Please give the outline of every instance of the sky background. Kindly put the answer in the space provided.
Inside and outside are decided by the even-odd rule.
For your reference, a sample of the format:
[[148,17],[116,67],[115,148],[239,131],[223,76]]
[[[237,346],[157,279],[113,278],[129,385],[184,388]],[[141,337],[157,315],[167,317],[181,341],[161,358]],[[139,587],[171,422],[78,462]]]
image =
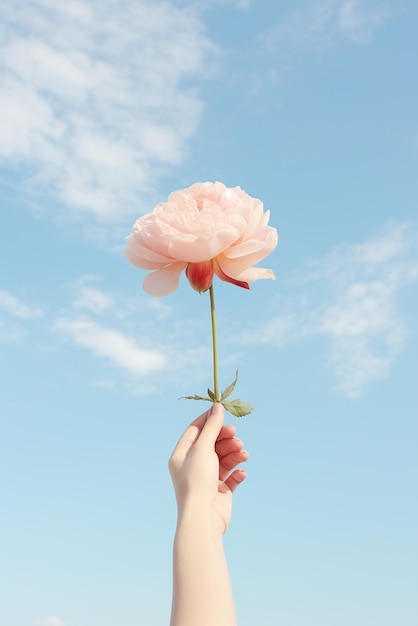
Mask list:
[[222,388],[240,371],[235,394],[254,405],[257,411],[241,420],[230,417],[250,454],[247,482],[236,493],[232,524],[225,538],[240,626],[418,626],[417,380],[418,320],[418,5],[412,0],[256,0],[124,0],[15,0],[0,7],[0,198],[1,202],[0,363],[0,623],[5,626],[167,626],[171,599],[171,547],[177,514],[166,462],[182,430],[206,405],[177,399],[185,394],[204,393],[211,381],[209,297],[192,292],[183,276],[178,292],[160,300],[146,295],[141,286],[145,273],[127,263],[122,251],[134,221],[176,190],[200,181],[220,181],[261,199],[281,237],[276,251],[261,264],[274,270],[277,280],[255,282],[249,292],[219,281],[215,284]]

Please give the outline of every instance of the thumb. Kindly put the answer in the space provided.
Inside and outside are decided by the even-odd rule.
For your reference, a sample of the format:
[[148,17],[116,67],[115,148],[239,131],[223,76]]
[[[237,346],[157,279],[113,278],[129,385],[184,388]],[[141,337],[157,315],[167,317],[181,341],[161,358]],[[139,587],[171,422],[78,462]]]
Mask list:
[[219,403],[215,403],[212,407],[209,413],[205,423],[199,437],[199,443],[210,445],[214,445],[221,430],[222,426],[224,422],[224,407]]

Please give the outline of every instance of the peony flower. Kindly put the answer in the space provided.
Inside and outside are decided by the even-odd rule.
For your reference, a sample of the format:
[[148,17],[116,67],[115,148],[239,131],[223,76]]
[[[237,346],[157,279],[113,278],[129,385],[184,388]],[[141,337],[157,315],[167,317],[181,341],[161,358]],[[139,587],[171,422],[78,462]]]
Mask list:
[[192,287],[200,292],[208,290],[212,284],[214,275],[224,281],[249,289],[248,283],[260,279],[274,279],[273,270],[253,267],[274,250],[278,240],[277,230],[268,225],[269,211],[263,212],[262,201],[251,197],[239,187],[227,188],[220,182],[197,183],[186,189],[173,192],[166,202],[158,204],[151,213],[139,218],[134,225],[131,233],[127,238],[128,247],[124,252],[130,262],[145,270],[153,270],[144,278],[143,287],[146,292],[154,296],[166,296],[178,288],[180,274],[184,270]]
[[262,202],[249,196],[239,187],[227,188],[220,182],[197,183],[186,189],[171,193],[167,202],[158,204],[151,213],[139,218],[134,225],[131,233],[127,238],[128,247],[125,251],[126,256],[134,265],[152,272],[144,278],[143,286],[146,292],[154,296],[165,296],[177,290],[180,275],[184,269],[190,285],[198,292],[209,291],[211,308],[214,390],[208,389],[207,396],[184,396],[189,399],[222,403],[226,410],[239,417],[250,413],[254,407],[241,400],[227,400],[237,381],[237,373],[234,380],[222,393],[219,388],[216,320],[213,281],[215,275],[222,280],[249,290],[248,283],[260,279],[275,279],[272,270],[253,266],[272,252],[277,245],[278,237],[276,229],[268,225],[269,212],[264,212]]

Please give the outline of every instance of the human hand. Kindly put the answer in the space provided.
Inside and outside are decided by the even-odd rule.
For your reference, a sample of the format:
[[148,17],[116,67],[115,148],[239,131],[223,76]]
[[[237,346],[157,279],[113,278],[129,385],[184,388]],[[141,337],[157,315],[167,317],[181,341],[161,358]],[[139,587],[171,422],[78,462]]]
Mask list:
[[246,477],[245,470],[236,468],[241,463],[247,461],[249,455],[243,448],[243,442],[235,437],[235,426],[224,425],[224,410],[221,404],[214,404],[211,408],[193,421],[180,438],[169,460],[169,468],[175,491],[179,515],[180,516],[190,504],[205,515],[212,514],[215,522],[223,533],[227,529],[230,521],[232,508],[232,495],[235,489]]

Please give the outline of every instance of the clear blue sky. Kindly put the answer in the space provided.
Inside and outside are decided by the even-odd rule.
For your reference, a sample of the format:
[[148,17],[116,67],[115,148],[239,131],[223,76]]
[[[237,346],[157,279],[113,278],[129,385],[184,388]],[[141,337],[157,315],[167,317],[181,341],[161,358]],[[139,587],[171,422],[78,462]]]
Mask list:
[[209,297],[192,292],[183,278],[178,292],[161,300],[147,296],[140,287],[145,273],[128,264],[121,252],[134,220],[174,190],[207,179],[240,186],[263,201],[281,237],[276,251],[261,265],[273,268],[278,280],[254,283],[250,292],[222,283],[216,283],[222,386],[228,385],[239,367],[237,395],[255,405],[255,413],[235,423],[250,455],[247,482],[237,491],[232,525],[225,538],[240,626],[416,626],[418,618],[417,386],[418,318],[418,8],[414,0],[325,0],[272,2],[268,0],[125,0],[19,0],[3,3],[0,12],[0,193],[1,205],[0,392],[0,624],[4,626],[167,626],[171,593],[171,546],[175,523],[175,506],[166,461],[180,433],[204,405],[177,399],[181,395],[204,393],[211,380]]

